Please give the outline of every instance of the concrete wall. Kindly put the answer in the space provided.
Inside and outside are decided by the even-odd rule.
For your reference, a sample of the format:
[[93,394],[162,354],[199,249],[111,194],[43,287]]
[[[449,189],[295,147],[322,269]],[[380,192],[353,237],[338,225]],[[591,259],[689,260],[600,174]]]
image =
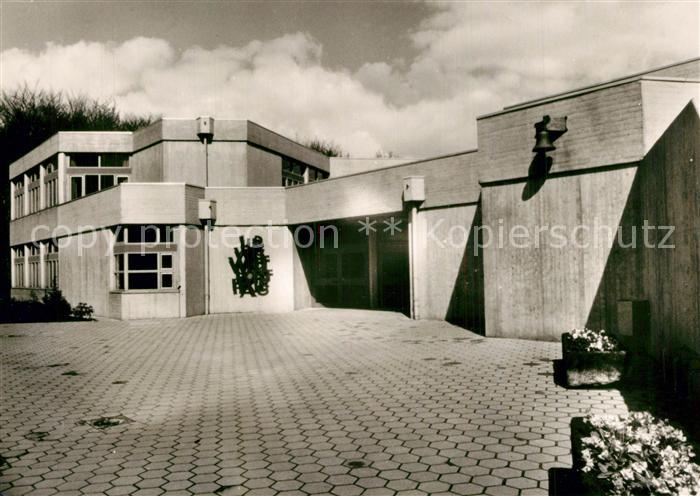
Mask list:
[[478,183],[479,163],[478,152],[466,152],[460,154],[435,158],[418,163],[388,168],[367,173],[333,179],[287,188],[286,193],[287,214],[290,224],[336,219],[378,215],[402,211],[404,207],[402,197],[404,176],[424,175],[427,199],[423,207],[432,207],[470,203],[478,200],[480,187]]
[[648,153],[657,141],[692,98],[697,106],[700,101],[700,83],[663,81],[653,80],[642,80],[642,89],[644,137],[644,152]]
[[449,208],[425,210],[420,213],[425,223],[425,261],[421,264],[422,272],[417,275],[417,281],[423,301],[417,304],[417,318],[424,318],[446,320],[465,326],[477,332],[483,332],[483,311],[483,289],[480,254],[473,238],[480,219],[480,207],[476,204]]
[[567,116],[568,131],[555,142],[557,149],[548,155],[553,159],[552,173],[624,163],[636,162],[643,157],[643,122],[641,85],[640,80],[580,95],[485,117],[478,120],[478,133],[479,153],[484,164],[480,181],[499,181],[527,177],[533,158],[532,149],[535,143],[535,131],[534,124],[542,119],[545,114],[554,117]]
[[217,225],[277,225],[286,224],[285,189],[281,187],[271,188],[264,187],[256,188],[206,188],[206,198],[217,201]]
[[700,152],[700,120],[696,108],[689,103],[658,141],[640,165],[631,197],[627,204],[621,225],[625,231],[640,225],[646,220],[650,226],[674,226],[673,235],[664,243],[674,248],[659,248],[657,245],[667,233],[667,229],[650,231],[648,247],[639,232],[637,249],[616,247],[608,261],[594,311],[606,326],[617,332],[621,329],[617,317],[618,303],[622,300],[645,300],[649,302],[650,312],[647,335],[642,334],[634,336],[634,340],[660,360],[682,355],[684,349],[700,355],[700,212],[700,197],[697,192],[700,181],[700,168],[697,163]]
[[[293,242],[289,230],[285,227],[248,227],[229,226],[214,228],[211,233],[211,242],[209,255],[210,267],[210,313],[245,312],[279,312],[292,311],[294,307],[294,293]],[[228,257],[235,257],[234,248],[239,247],[238,234],[248,239],[259,234],[263,239],[265,253],[270,259],[268,266],[272,271],[268,294],[255,296],[234,294],[232,288],[233,272],[229,264]]]
[[487,336],[558,340],[563,332],[586,325],[613,241],[607,234],[606,226],[615,231],[619,225],[631,190],[636,168],[630,167],[586,174],[548,177],[535,193],[529,189],[529,182],[519,182],[485,187],[482,194],[483,224],[491,229],[491,240],[482,239],[484,250],[485,313]]
[[97,316],[110,316],[109,296],[111,276],[111,250],[110,246],[112,235],[111,231],[101,230],[62,238],[59,245],[59,287],[66,299],[73,305],[83,302],[92,305]]
[[260,186],[267,187],[278,187],[282,186],[282,159],[280,156],[250,145],[246,145],[247,155],[247,186],[252,187]]
[[157,318],[171,318],[181,316],[179,312],[179,300],[180,296],[177,291],[171,291],[147,292],[132,292],[109,295],[115,300],[113,303],[118,310],[118,318],[125,320]]
[[330,157],[330,177],[334,178],[354,174],[376,170],[416,161],[416,159],[406,158],[360,158]]
[[181,255],[180,274],[181,291],[184,291],[186,296],[185,316],[200,315],[205,312],[205,286],[204,245],[200,242],[203,238],[203,230],[195,226],[190,226],[183,229],[182,238],[185,244],[181,244],[179,251]]
[[293,260],[294,282],[294,310],[316,307],[317,303],[313,295],[312,287],[314,274],[313,267],[314,261],[314,252],[313,248],[305,249],[295,245],[292,250]]
[[139,151],[130,157],[129,164],[132,171],[129,181],[136,182],[163,182],[163,163],[164,159],[163,152],[163,143],[156,143],[154,145]]

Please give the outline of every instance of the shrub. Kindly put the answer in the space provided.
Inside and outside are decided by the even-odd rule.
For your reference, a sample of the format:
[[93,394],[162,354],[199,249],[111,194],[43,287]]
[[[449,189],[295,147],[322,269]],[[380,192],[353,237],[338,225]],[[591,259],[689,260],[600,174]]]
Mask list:
[[587,328],[570,330],[571,340],[570,345],[572,350],[576,351],[591,352],[610,352],[619,350],[619,346],[615,338],[611,336],[604,330],[595,331]]
[[84,302],[79,302],[72,310],[72,316],[77,319],[84,320],[91,320],[94,314],[94,310],[92,306]]
[[72,309],[70,304],[66,300],[59,289],[53,288],[44,294],[42,298],[44,317],[45,320],[53,321],[66,320],[71,316]]
[[700,466],[692,462],[694,454],[683,433],[662,420],[658,419],[646,412],[635,412],[624,418],[613,416],[591,416],[587,420],[592,432],[589,436],[582,439],[582,447],[584,482],[591,488],[604,494],[619,495],[641,494],[648,495],[700,495]]

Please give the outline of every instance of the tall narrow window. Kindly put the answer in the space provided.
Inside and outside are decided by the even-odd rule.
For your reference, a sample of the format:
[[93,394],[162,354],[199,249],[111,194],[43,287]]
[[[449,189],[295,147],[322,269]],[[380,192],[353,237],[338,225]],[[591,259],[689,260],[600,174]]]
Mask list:
[[25,215],[24,208],[24,198],[25,188],[24,178],[20,177],[14,181],[14,206],[15,218],[19,218]]
[[54,288],[58,287],[58,246],[49,240],[46,245],[44,258],[45,276],[45,287]]
[[113,175],[106,175],[102,174],[104,175],[100,175],[100,190],[103,190],[111,187],[114,186],[114,179],[115,179]]
[[75,176],[71,178],[71,199],[75,199],[79,198],[83,196],[83,189],[82,184],[83,180],[82,176]]
[[27,182],[28,206],[28,214],[34,213],[40,209],[40,177],[39,168],[35,167],[27,173]]
[[42,286],[40,278],[40,263],[41,265],[40,249],[38,244],[31,244],[29,247],[28,267],[29,277],[27,287],[37,288]]
[[24,267],[25,259],[24,246],[13,248],[14,270],[13,287],[18,288],[25,287],[24,276]]
[[57,168],[53,162],[50,162],[44,165],[45,170],[44,179],[44,193],[45,197],[44,200],[46,209],[58,204],[58,179]]
[[99,191],[99,175],[85,175],[85,196]]

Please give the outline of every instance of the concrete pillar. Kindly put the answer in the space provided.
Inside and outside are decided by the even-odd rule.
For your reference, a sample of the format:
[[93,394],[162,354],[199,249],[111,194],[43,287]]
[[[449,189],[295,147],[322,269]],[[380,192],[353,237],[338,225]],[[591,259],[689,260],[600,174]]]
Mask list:
[[16,270],[15,267],[15,261],[16,257],[14,248],[10,248],[10,275],[11,287],[15,287],[16,276],[15,275]]
[[46,206],[46,190],[44,181],[45,177],[45,164],[41,164],[39,168],[39,202],[38,209],[43,210]]
[[11,180],[10,183],[10,195],[9,199],[10,205],[10,219],[13,220],[16,218],[15,205],[15,184],[13,180]]
[[411,318],[416,319],[425,318],[425,314],[427,291],[427,226],[425,213],[420,212],[414,204],[409,213],[409,261],[410,283],[410,312]]
[[177,264],[176,272],[174,279],[179,287],[179,316],[183,317],[187,316],[187,280],[186,261],[187,251],[185,248],[187,244],[187,226],[182,225],[177,227],[173,237],[174,240],[177,244],[177,252],[176,256]]
[[30,255],[30,251],[29,246],[25,244],[23,247],[24,260],[23,267],[23,287],[28,287],[29,283],[29,264],[28,259]]
[[47,244],[45,243],[39,243],[39,253],[40,257],[39,268],[39,286],[43,288],[48,287],[48,283],[46,279],[46,274],[45,267]]
[[67,191],[68,187],[66,183],[67,177],[66,171],[67,163],[67,158],[65,153],[61,152],[58,154],[57,165],[58,173],[57,177],[58,197],[58,204],[61,204],[69,200],[67,196]]
[[29,215],[29,175],[25,173],[23,176],[24,185],[23,204],[23,215]]

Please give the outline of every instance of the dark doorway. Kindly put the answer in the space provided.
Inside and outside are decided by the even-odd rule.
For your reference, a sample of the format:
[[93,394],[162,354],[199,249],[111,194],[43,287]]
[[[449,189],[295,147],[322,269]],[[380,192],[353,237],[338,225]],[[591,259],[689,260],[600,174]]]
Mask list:
[[408,315],[410,310],[410,287],[407,227],[403,232],[395,232],[392,236],[382,232],[377,238],[377,305],[379,309],[397,311]]
[[[315,264],[313,290],[316,301],[323,306],[340,308],[379,309],[409,313],[410,292],[407,223],[398,216],[390,219],[378,218],[371,219],[373,229],[368,233],[362,222],[350,220],[342,220],[315,226],[316,238],[314,249]],[[395,228],[389,229],[392,224]]]
[[367,236],[359,231],[357,227],[350,222],[339,221],[334,223],[318,227],[319,239],[316,244],[317,274],[315,284],[317,301],[325,306],[347,308],[370,308],[368,252]]

